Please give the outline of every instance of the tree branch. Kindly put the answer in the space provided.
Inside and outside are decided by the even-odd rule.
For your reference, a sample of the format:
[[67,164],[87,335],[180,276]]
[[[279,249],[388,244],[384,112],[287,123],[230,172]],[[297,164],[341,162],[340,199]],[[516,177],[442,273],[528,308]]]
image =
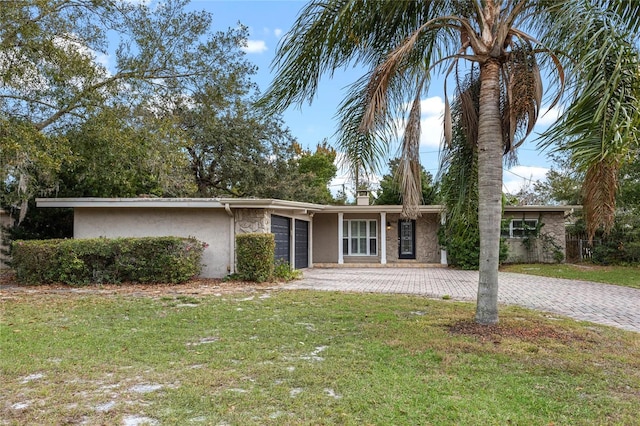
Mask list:
[[[46,119],[35,124],[36,129],[42,131],[63,116],[82,106],[82,101],[86,95],[110,84],[119,81],[130,79],[136,79],[145,81],[150,80],[162,80],[174,78],[184,78],[196,76],[201,72],[181,73],[168,75],[154,74],[163,70],[161,68],[147,71],[153,73],[146,76],[146,71],[138,72],[134,71],[119,73],[98,83],[92,85],[84,89],[69,101],[65,107],[59,109]],[[39,101],[23,99],[26,101],[37,103]],[[53,109],[55,107],[49,106]]]

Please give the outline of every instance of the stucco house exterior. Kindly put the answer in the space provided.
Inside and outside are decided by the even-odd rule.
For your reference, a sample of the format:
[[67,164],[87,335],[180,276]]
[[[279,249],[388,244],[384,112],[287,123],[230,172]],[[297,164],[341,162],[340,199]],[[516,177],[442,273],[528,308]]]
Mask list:
[[[209,244],[203,255],[202,277],[220,278],[235,271],[235,236],[244,233],[274,233],[276,241],[276,259],[287,262],[297,269],[316,267],[364,266],[371,267],[408,266],[438,266],[447,264],[447,255],[438,242],[438,231],[441,221],[442,205],[420,206],[421,217],[411,222],[400,219],[401,206],[385,205],[369,205],[367,196],[358,197],[356,205],[334,206],[272,199],[202,198],[176,198],[172,199],[152,198],[42,198],[37,200],[37,207],[65,207],[74,209],[74,238],[163,236],[168,235],[194,237]],[[523,255],[522,240],[526,228],[543,220],[555,247],[562,251],[565,247],[564,219],[573,206],[526,206],[522,207],[506,207],[505,213],[509,226],[507,237],[518,261]]]

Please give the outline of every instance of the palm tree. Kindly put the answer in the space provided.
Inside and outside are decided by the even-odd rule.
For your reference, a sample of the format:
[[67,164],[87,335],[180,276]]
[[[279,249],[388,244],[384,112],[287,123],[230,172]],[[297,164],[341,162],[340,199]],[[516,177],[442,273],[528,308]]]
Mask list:
[[[559,143],[566,134],[577,165],[595,168],[594,177],[585,184],[598,186],[617,170],[633,135],[632,129],[638,122],[637,98],[638,64],[637,50],[624,30],[637,30],[640,20],[640,2],[593,0],[562,2],[551,0],[382,1],[378,0],[312,0],[301,12],[296,22],[279,47],[274,64],[277,74],[263,101],[276,111],[314,98],[320,77],[355,63],[369,68],[368,73],[354,83],[339,110],[340,121],[339,144],[351,161],[376,170],[387,155],[396,131],[394,123],[405,116],[399,169],[403,190],[403,216],[413,218],[418,214],[419,188],[420,99],[428,93],[431,73],[437,72],[458,83],[470,76],[479,79],[478,112],[471,108],[463,121],[475,126],[477,135],[480,248],[480,269],[476,321],[485,324],[497,323],[498,261],[501,213],[503,154],[512,153],[532,130],[541,110],[543,95],[541,69],[546,71],[555,89],[550,107],[557,103],[562,93],[571,104],[563,118],[547,138],[548,143]],[[447,99],[445,110],[445,140],[452,140],[451,115]],[[610,199],[607,191],[600,190],[592,200]],[[597,226],[609,219],[605,214],[593,218],[603,220]],[[608,148],[615,140],[615,149]]]

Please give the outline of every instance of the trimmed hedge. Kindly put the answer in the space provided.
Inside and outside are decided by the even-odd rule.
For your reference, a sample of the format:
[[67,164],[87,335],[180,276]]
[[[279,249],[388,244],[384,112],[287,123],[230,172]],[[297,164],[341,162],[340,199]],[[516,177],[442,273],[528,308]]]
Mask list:
[[237,273],[239,278],[248,281],[262,282],[270,280],[273,276],[274,272],[275,238],[274,234],[268,233],[249,233],[236,235]]
[[28,284],[41,284],[61,282],[72,285],[85,285],[91,283],[119,283],[123,282],[162,283],[181,283],[199,274],[201,270],[201,256],[207,245],[193,238],[167,237],[147,237],[149,238],[85,239],[63,239],[16,241],[12,244],[12,265],[20,282]]

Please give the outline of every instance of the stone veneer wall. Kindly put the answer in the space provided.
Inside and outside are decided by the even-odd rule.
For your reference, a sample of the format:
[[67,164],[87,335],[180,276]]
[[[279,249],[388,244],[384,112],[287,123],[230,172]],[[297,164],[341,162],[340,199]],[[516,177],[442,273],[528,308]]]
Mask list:
[[[416,220],[416,257],[415,262],[422,263],[440,263],[440,248],[438,242],[439,215],[435,214],[425,214]],[[390,263],[405,262],[411,262],[412,260],[398,259],[398,222],[400,218],[400,214],[387,214],[386,220],[390,223],[391,229],[386,229],[387,255],[387,260]]]
[[237,209],[235,212],[235,234],[258,233],[271,233],[271,215],[273,211],[269,209]]
[[438,231],[440,222],[438,214],[425,214],[416,221],[416,235],[417,257],[420,262],[429,263],[440,263],[440,248],[438,242]]
[[[507,238],[506,241],[509,247],[508,257],[505,263],[554,263],[558,260],[554,258],[555,244],[566,259],[566,237],[564,212],[543,212],[539,214],[527,213],[524,217],[527,219],[535,219],[544,224],[540,231],[542,235],[550,237],[553,241],[554,245],[545,244],[545,238],[538,238],[534,239],[530,250],[524,245],[521,238]],[[521,213],[514,212],[505,214],[505,219],[519,219],[523,217]]]

